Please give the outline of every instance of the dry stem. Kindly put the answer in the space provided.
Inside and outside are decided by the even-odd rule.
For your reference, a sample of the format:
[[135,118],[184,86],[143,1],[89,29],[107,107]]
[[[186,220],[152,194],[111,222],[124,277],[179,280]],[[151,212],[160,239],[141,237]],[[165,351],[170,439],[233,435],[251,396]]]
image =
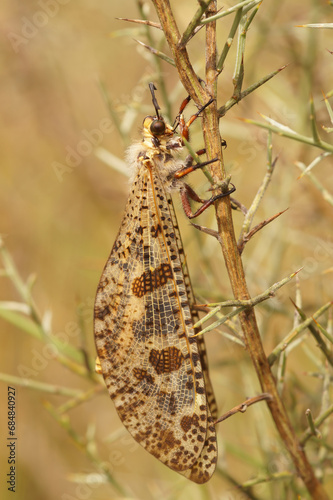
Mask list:
[[[279,394],[277,390],[275,381],[262,345],[253,307],[240,312],[240,320],[247,349],[250,355],[259,379],[263,392],[268,393],[273,397],[267,403],[278,431],[293,461],[298,474],[303,480],[313,499],[320,500],[328,500],[328,496],[316,477],[300,443],[297,438]],[[199,80],[192,67],[185,46],[178,47],[181,36],[177,27],[170,4],[168,0],[153,0],[160,22],[173,56],[182,83],[196,104],[202,106],[212,97],[216,97],[216,82],[218,73],[216,67],[216,39],[215,22],[207,23],[206,34],[206,88],[201,87]],[[246,300],[250,298],[245,278],[242,262],[237,246],[232,218],[230,199],[226,197],[217,201],[215,205],[218,228],[222,250],[235,299]],[[218,185],[225,179],[226,175],[224,168],[218,122],[217,106],[216,101],[203,112],[203,129],[207,154],[208,158],[219,158],[221,162],[215,162],[210,168],[214,182]],[[206,12],[207,17],[216,14],[216,2],[213,1]]]

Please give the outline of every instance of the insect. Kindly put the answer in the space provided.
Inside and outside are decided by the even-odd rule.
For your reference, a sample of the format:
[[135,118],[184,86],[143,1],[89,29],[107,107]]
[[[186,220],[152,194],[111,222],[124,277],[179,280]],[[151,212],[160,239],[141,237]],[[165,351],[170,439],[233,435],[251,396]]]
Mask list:
[[[120,229],[98,285],[95,306],[95,342],[104,380],[122,422],[135,439],[149,452],[170,468],[197,483],[203,483],[210,479],[216,467],[217,447],[214,420],[217,416],[215,399],[208,373],[206,351],[203,337],[195,337],[194,323],[197,319],[197,313],[193,311],[194,299],[177,222],[170,194],[174,190],[180,192],[185,212],[189,218],[197,216],[219,197],[203,200],[183,181],[182,176],[210,162],[192,165],[192,160],[181,161],[176,154],[182,150],[184,137],[188,137],[188,127],[199,115],[198,111],[186,124],[182,113],[190,98],[184,100],[173,128],[160,115],[153,84],[149,84],[156,114],[143,120],[143,139],[129,148],[127,158],[132,170],[131,188]],[[198,211],[192,214],[189,198],[202,203]],[[236,188],[220,195],[227,196]],[[180,135],[175,134],[179,126]]]

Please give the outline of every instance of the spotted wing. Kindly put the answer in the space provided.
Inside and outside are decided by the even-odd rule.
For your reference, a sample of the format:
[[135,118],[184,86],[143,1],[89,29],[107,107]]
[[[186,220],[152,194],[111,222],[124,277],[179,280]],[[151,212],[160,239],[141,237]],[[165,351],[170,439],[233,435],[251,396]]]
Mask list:
[[[209,375],[207,355],[205,343],[203,335],[197,337],[197,345],[202,369],[204,377],[208,414],[206,439],[201,453],[196,463],[188,470],[180,472],[182,475],[195,482],[199,483],[203,483],[209,480],[215,470],[217,461],[217,445],[216,430],[213,422],[218,418],[217,406],[211,381]],[[195,301],[186,260],[183,251],[183,247],[180,232],[178,226],[177,220],[171,200],[169,206],[173,221],[174,230],[176,237],[180,255],[188,299],[192,314],[192,318],[193,324],[199,320],[198,312],[193,308]],[[194,332],[199,332],[199,329]]]
[[143,167],[134,182],[120,230],[101,278],[97,292],[95,308],[95,333],[97,350],[106,384],[121,419],[134,438],[152,454],[175,471],[186,471],[197,466],[206,443],[209,414],[205,392],[205,386],[198,348],[192,325],[191,313],[181,263],[180,255],[169,206],[171,202],[166,195],[162,184],[153,171]]
[[[171,199],[169,197],[169,206],[171,214],[178,248],[182,265],[184,280],[187,294],[192,315],[192,320],[195,324],[199,319],[198,314],[194,307],[195,301],[191,282],[186,261],[184,254],[182,241],[178,225],[176,216]],[[204,375],[206,395],[211,414],[214,420],[217,420],[218,416],[216,401],[212,385],[209,375],[207,355],[205,343],[203,336],[198,336],[197,339],[198,349],[200,357],[202,370]],[[196,329],[194,333],[198,333],[201,329]]]

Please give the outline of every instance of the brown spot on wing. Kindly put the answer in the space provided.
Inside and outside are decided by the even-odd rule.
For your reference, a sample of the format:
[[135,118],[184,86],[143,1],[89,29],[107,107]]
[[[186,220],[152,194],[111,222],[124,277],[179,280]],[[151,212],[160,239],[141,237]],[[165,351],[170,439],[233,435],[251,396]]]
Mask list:
[[111,312],[109,304],[105,305],[101,306],[103,307],[96,307],[95,310],[95,317],[101,320],[104,320],[105,317],[111,314],[109,313]]
[[184,357],[180,350],[176,347],[172,346],[161,350],[151,349],[149,357],[149,361],[154,368],[157,374],[170,373],[179,369],[184,361]]
[[149,383],[153,384],[154,383],[154,379],[147,371],[147,370],[137,368],[133,368],[133,373],[136,378],[136,379],[140,381],[145,380]]
[[157,398],[156,400],[158,405],[161,409],[162,410],[167,412],[173,415],[176,413],[177,407],[177,395],[176,397],[174,390],[170,393],[164,392],[165,391],[161,391],[157,394]]
[[171,267],[169,263],[164,263],[155,269],[151,269],[145,272],[138,277],[133,280],[132,285],[132,292],[136,297],[140,298],[148,293],[152,292],[158,288],[165,285],[169,279],[173,279],[173,275]]
[[151,234],[153,238],[157,238],[158,236],[161,232],[162,231],[161,226],[162,225],[158,224],[156,225],[152,225],[151,230]]
[[176,440],[174,434],[172,430],[171,430],[167,432],[163,435],[164,439],[162,443],[161,441],[162,448],[166,447],[167,448],[172,448],[175,446],[176,442]]
[[193,414],[192,416],[186,416],[186,415],[181,419],[180,424],[185,433],[187,433],[191,428],[193,424],[196,428],[199,424],[199,418],[197,414]]

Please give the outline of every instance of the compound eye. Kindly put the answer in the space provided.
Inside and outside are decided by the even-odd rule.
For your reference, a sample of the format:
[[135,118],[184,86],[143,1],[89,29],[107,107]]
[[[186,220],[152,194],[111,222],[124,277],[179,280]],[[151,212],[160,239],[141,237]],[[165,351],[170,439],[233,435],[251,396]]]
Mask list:
[[157,136],[161,135],[165,133],[165,122],[162,120],[157,119],[153,121],[150,126],[150,130],[152,134]]

